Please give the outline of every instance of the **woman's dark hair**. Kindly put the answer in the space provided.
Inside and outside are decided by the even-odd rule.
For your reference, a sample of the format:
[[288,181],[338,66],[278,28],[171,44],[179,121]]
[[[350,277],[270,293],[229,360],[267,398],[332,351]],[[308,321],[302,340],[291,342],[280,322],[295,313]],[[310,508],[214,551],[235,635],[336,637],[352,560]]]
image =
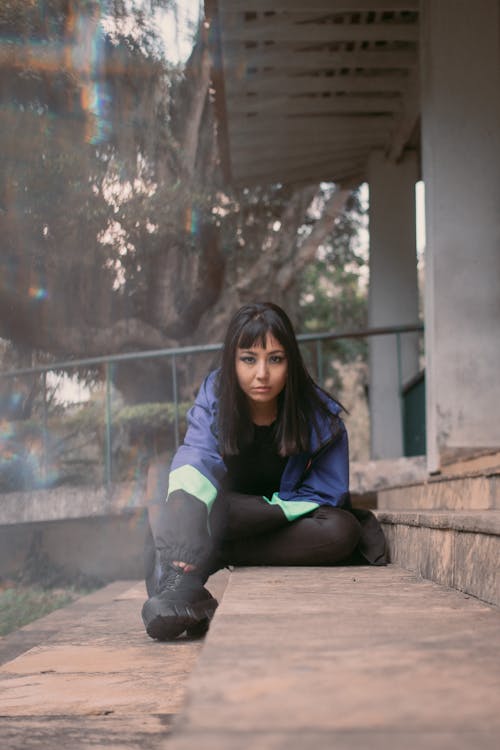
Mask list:
[[338,423],[338,419],[329,409],[320,395],[321,391],[310,376],[304,364],[292,325],[286,313],[278,306],[270,302],[246,304],[239,309],[230,322],[225,336],[218,382],[219,411],[218,422],[220,447],[223,455],[233,455],[238,453],[241,446],[251,440],[254,430],[246,398],[238,383],[235,367],[237,348],[246,349],[258,344],[265,348],[267,333],[271,334],[284,348],[288,364],[286,385],[278,398],[278,413],[275,431],[276,446],[280,454],[285,456],[308,450],[311,426],[316,423],[316,414],[322,414],[333,423]]

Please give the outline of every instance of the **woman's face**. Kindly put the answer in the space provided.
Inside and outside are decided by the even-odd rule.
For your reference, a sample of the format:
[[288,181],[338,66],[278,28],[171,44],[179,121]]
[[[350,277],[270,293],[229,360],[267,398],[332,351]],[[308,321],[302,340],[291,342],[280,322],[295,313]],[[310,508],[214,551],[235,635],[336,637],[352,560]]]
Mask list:
[[252,413],[270,411],[276,411],[277,397],[286,385],[288,366],[285,350],[281,344],[271,333],[267,333],[264,348],[257,342],[247,349],[237,347],[235,364],[237,379],[240,387],[248,399]]

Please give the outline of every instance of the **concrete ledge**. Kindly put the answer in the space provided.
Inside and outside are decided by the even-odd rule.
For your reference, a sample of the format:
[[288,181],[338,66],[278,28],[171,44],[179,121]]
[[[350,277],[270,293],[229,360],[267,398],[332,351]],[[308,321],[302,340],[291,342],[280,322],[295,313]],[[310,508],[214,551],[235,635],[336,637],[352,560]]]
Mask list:
[[388,544],[391,561],[428,579],[460,590],[492,604],[500,605],[500,575],[498,562],[500,558],[500,511],[478,512],[420,512],[383,510],[376,513],[382,523]]
[[10,578],[15,577],[25,569],[28,562],[33,566],[33,556],[42,565],[54,566],[69,579],[75,579],[81,576],[104,582],[120,579],[138,579],[144,575],[144,543],[146,527],[146,518],[144,509],[117,515],[31,523],[23,523],[0,526],[0,577]]
[[0,577],[12,577],[22,571],[35,546],[48,562],[61,568],[70,576],[84,575],[104,581],[120,579],[137,579],[143,575],[143,547],[146,523],[145,488],[140,482],[112,484],[109,490],[105,487],[58,487],[52,489],[0,494]]
[[363,461],[350,461],[350,488],[352,493],[361,495],[367,493],[375,492],[388,487],[411,484],[424,481],[428,476],[425,456],[418,456],[414,457],[405,457],[390,459]]
[[103,516],[120,515],[144,506],[145,487],[143,483],[137,482],[111,484],[110,490],[105,486],[92,487],[84,486],[80,487],[62,486],[57,488],[0,494],[0,525],[54,521]]
[[[146,638],[139,613],[145,595],[143,583],[116,583],[5,638],[13,651],[4,651],[0,677],[3,750],[67,747],[83,750],[91,746],[138,750],[305,750],[359,750],[403,747],[409,750],[497,750],[500,727],[498,696],[500,688],[500,610],[391,566],[384,568],[356,567],[314,568],[242,568],[234,570],[205,642],[182,640],[162,644]],[[207,584],[220,600],[228,573],[220,571]]]
[[[116,750],[155,750],[170,732],[174,717],[182,708],[185,699],[186,683],[203,645],[203,641],[183,638],[176,642],[160,644],[146,637],[140,615],[141,607],[146,595],[144,582],[130,581],[112,584],[9,635],[0,641],[1,750],[34,750],[60,748],[83,750],[90,748],[112,748]],[[213,594],[221,598],[228,578],[228,571],[221,571],[211,578]]]
[[455,511],[418,511],[398,510],[390,511],[377,509],[376,514],[381,523],[394,525],[423,526],[430,528],[445,529],[495,535],[500,535],[500,511],[471,511],[465,512]]
[[356,750],[396,748],[444,750],[496,749],[500,724],[497,701],[500,684],[500,612],[474,599],[415,577],[395,566],[384,568],[247,568],[234,571],[199,660],[189,681],[186,705],[169,738],[160,746],[166,750],[191,750],[199,746],[207,750]]
[[496,473],[488,474],[482,474],[452,477],[443,475],[430,478],[426,481],[378,490],[378,508],[385,510],[475,510],[500,510],[500,474]]
[[24,626],[5,636],[0,638],[0,665],[12,660],[21,654],[55,637],[62,632],[78,623],[81,617],[90,615],[101,607],[108,605],[118,597],[123,596],[132,586],[132,581],[119,581],[110,584],[92,593],[78,599],[70,605],[52,612]]

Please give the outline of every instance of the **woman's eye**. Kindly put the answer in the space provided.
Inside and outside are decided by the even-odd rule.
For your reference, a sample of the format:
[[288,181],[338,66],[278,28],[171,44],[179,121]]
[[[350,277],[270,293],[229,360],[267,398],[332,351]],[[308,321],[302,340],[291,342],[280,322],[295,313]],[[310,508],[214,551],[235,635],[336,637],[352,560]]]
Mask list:
[[284,361],[284,357],[280,355],[274,355],[270,358],[270,362],[273,364],[278,364],[283,362]]
[[255,358],[251,356],[246,355],[240,357],[240,359],[241,361],[247,364],[254,364],[255,360]]

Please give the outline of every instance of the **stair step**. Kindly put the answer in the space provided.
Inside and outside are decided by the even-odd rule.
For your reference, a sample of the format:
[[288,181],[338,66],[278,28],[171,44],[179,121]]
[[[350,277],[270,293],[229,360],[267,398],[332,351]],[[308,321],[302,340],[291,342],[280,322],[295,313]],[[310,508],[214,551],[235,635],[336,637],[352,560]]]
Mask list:
[[500,472],[500,451],[497,450],[479,449],[472,455],[464,456],[460,459],[456,459],[447,463],[443,463],[442,468],[442,473],[450,475],[464,474],[468,474],[474,471],[480,471],[484,473],[488,472],[492,473],[493,471]]
[[425,481],[386,488],[378,490],[378,508],[385,510],[468,510],[474,511],[489,510],[500,510],[500,472],[495,471],[491,473],[474,473],[464,476],[450,476],[442,475],[431,477]]
[[[24,649],[18,636],[0,669],[0,692],[2,696],[2,749],[55,747],[191,750],[199,746],[207,750],[359,750],[401,747],[407,750],[497,750],[500,728],[498,697],[500,689],[500,611],[475,599],[424,580],[392,564],[386,567],[274,567],[236,568],[232,574],[204,644],[184,638],[164,643],[153,641],[145,635],[139,612],[145,595],[144,583],[116,583],[26,627]],[[220,599],[229,574],[221,570],[209,579],[208,588]]]
[[377,515],[383,526],[387,541],[391,561],[428,579],[457,589],[490,603],[500,605],[500,510],[480,511],[390,510],[385,508],[377,511]]
[[500,611],[451,590],[420,579],[396,566],[350,568],[341,566],[332,568],[235,568],[188,687],[188,702],[164,748],[187,750],[201,746],[207,750],[332,750],[351,750],[395,748],[441,750],[497,749],[500,729],[499,693]]

